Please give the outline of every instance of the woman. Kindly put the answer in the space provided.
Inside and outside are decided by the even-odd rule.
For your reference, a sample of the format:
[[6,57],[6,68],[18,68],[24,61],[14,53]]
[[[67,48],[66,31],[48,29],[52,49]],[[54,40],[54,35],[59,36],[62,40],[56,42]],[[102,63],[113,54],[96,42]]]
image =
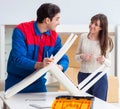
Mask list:
[[[108,35],[108,24],[107,17],[103,14],[96,14],[98,15],[93,16],[89,25],[89,33],[85,33],[81,35],[80,40],[78,46],[77,52],[75,57],[77,61],[81,63],[80,66],[80,70],[78,74],[78,83],[82,82],[85,78],[89,76],[92,72],[99,68],[102,64],[106,64],[105,65],[110,67],[111,63],[110,53],[113,48],[113,44],[112,40]],[[95,96],[101,99],[106,101],[107,96],[108,84],[107,75],[105,74],[102,78],[97,81],[87,92],[90,94]],[[100,73],[99,71],[97,75]]]

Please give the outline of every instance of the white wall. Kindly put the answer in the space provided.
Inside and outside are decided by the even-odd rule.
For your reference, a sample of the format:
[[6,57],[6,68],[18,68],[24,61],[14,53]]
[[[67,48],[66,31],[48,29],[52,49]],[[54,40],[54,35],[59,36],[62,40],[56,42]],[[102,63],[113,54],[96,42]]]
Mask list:
[[61,10],[61,24],[72,24],[76,25],[81,24],[88,24],[90,20],[91,17],[95,14],[99,13],[103,13],[107,15],[108,16],[108,20],[110,24],[115,24],[113,25],[120,24],[120,15],[118,10],[120,10],[120,0],[0,0],[0,24],[16,24],[25,21],[31,20],[36,18],[36,11],[41,4],[45,2],[50,2],[55,3],[60,6]]

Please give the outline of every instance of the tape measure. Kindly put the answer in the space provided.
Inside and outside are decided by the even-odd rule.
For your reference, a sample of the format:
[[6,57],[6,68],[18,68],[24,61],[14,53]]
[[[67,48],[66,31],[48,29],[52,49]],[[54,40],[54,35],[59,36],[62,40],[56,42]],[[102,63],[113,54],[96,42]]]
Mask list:
[[52,105],[52,109],[92,109],[92,105],[93,103],[94,97],[90,96],[92,97],[86,97],[72,96],[58,96],[58,98],[57,96],[55,100],[54,100]]

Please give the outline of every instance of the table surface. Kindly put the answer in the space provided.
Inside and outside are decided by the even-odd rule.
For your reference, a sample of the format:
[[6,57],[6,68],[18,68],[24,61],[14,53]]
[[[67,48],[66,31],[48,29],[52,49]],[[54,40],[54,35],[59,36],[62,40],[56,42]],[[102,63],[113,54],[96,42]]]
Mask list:
[[[12,97],[8,99],[3,99],[3,100],[5,104],[8,109],[50,109],[51,106],[53,101],[55,98],[56,97],[60,95],[69,95],[69,93],[67,92],[48,92],[44,93],[27,93],[17,94]],[[93,104],[93,109],[117,109],[119,108],[111,104],[99,99],[95,97]],[[46,108],[37,108],[30,106],[32,105],[36,105],[40,107],[48,107]],[[83,94],[80,95],[83,96],[83,95],[86,96],[88,95],[86,94],[81,95]]]

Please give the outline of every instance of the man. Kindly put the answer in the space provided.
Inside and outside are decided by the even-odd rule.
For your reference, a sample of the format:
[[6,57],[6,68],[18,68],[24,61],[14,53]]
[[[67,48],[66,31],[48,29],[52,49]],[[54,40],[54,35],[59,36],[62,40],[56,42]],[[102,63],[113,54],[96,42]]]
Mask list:
[[[8,61],[7,68],[8,75],[6,80],[5,89],[6,90],[12,86],[19,82],[32,73],[36,70],[40,69],[50,64],[51,61],[53,61],[53,58],[49,58],[52,54],[53,56],[59,51],[62,46],[60,36],[55,32],[56,26],[60,24],[59,20],[60,16],[60,9],[57,5],[49,3],[45,3],[40,6],[37,11],[37,20],[35,21],[25,22],[18,25],[16,27],[13,32],[12,39],[12,48],[9,57]],[[47,92],[45,84],[46,80],[44,77],[45,75],[42,76],[42,77],[37,80],[29,86],[22,90],[21,92],[27,93],[28,92]],[[67,56],[65,55],[64,55],[57,64],[60,69],[64,72],[68,67],[69,61]]]

